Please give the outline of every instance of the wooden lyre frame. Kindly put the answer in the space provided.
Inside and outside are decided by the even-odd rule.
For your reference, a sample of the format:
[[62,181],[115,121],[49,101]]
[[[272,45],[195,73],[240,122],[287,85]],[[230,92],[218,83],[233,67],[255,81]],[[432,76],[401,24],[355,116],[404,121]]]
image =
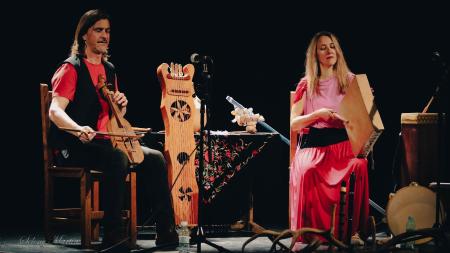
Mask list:
[[162,91],[162,97],[160,107],[164,123],[165,131],[165,135],[164,154],[167,161],[168,177],[173,203],[176,224],[180,224],[181,221],[186,221],[191,225],[197,224],[198,218],[198,186],[195,178],[195,154],[196,147],[194,135],[194,118],[195,108],[193,98],[194,91],[192,79],[194,74],[194,66],[190,64],[183,66],[171,63],[171,65],[164,63],[158,67],[157,72]]

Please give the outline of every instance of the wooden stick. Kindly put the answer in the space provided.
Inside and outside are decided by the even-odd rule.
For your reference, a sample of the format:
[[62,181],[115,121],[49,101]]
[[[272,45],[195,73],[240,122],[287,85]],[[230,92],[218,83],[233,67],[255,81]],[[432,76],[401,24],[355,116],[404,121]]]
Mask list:
[[[95,131],[93,132],[99,135],[114,136],[121,137],[138,138],[138,139],[143,137],[145,135],[143,134],[138,134],[140,135],[125,133],[119,133],[109,132],[99,131]],[[80,132],[82,131],[78,129],[77,129],[61,127],[58,128],[65,131]]]
[[150,129],[152,128],[144,128],[136,127],[132,127],[133,130],[137,132],[141,132],[146,133],[152,130]]
[[426,106],[423,110],[422,113],[427,113],[427,112],[429,108],[429,107],[433,101],[434,99],[434,94],[429,101]]

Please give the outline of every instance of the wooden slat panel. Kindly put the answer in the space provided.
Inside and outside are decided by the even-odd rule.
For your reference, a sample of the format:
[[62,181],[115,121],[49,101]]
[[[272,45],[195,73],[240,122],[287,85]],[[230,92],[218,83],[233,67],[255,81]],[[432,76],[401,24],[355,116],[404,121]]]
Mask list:
[[88,173],[84,173],[80,180],[80,200],[81,212],[80,216],[81,222],[81,244],[82,248],[89,248],[91,244],[91,214],[91,192],[92,194],[91,187],[91,182],[90,177],[87,177]]
[[132,247],[136,246],[137,234],[137,215],[136,194],[136,173],[134,172],[130,172],[128,176],[130,180],[130,206],[129,210],[130,216],[130,243]]
[[[56,209],[52,210],[51,216],[54,218],[62,218],[74,220],[79,218],[81,212],[81,208],[65,208],[61,209]],[[94,220],[98,219],[102,219],[104,215],[104,211],[92,211],[91,214],[91,219]],[[123,217],[128,217],[128,213],[125,209],[122,213]]]
[[84,172],[84,168],[74,167],[59,167],[53,166],[49,168],[49,172],[50,176],[54,177],[71,178],[81,178]]
[[[294,131],[291,128],[290,133],[290,163],[292,163],[293,158],[295,154],[297,146],[298,138],[297,139],[298,132]],[[295,91],[291,91],[290,94],[290,106],[291,108],[294,103],[295,93]]]

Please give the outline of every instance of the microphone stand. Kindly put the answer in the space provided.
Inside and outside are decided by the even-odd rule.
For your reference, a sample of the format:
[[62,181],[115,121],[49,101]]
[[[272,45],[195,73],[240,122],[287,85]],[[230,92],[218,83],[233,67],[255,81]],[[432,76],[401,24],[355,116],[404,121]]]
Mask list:
[[[201,62],[202,68],[202,75],[203,87],[200,87],[205,90],[204,95],[201,99],[200,116],[200,120],[199,161],[198,173],[199,177],[198,184],[199,193],[198,198],[198,221],[196,235],[195,239],[193,238],[197,245],[197,252],[200,253],[201,251],[201,244],[204,243],[216,249],[220,252],[231,252],[223,247],[213,243],[207,240],[202,228],[203,224],[203,194],[204,190],[203,185],[204,176],[203,178],[204,164],[204,136],[205,132],[208,132],[207,135],[209,141],[209,130],[207,130],[204,123],[205,111],[205,107],[207,103],[208,97],[208,90],[211,83],[212,77],[208,70],[208,63],[205,61]],[[211,158],[211,149],[208,154]],[[210,61],[212,65],[212,60],[210,60]]]
[[447,116],[444,112],[443,89],[449,94],[448,85],[449,85],[447,64],[440,57],[439,52],[433,52],[433,59],[439,62],[442,69],[442,73],[440,79],[437,84],[434,95],[432,97],[424,110],[427,109],[433,100],[433,97],[436,102],[438,113],[438,163],[436,177],[436,199],[435,222],[432,228],[441,229],[442,225],[440,222],[440,203],[441,173],[448,167],[447,160],[448,162],[447,153],[448,155],[447,145],[445,144],[446,136],[446,118]]
[[[430,185],[431,187],[435,185],[436,195],[436,199],[435,222],[433,228],[440,230],[442,226],[440,223],[440,215],[441,207],[440,203],[441,177],[442,172],[448,167],[447,161],[448,147],[445,143],[447,135],[446,130],[447,125],[446,116],[447,116],[444,112],[445,105],[444,104],[443,94],[442,90],[445,90],[448,94],[449,92],[447,85],[449,84],[448,75],[448,70],[447,65],[440,57],[439,53],[436,51],[433,55],[433,60],[439,62],[443,71],[441,75],[440,79],[437,83],[434,94],[433,95],[422,112],[426,112],[433,101],[435,101],[436,107],[438,111],[438,164],[436,174],[436,183],[431,183]],[[443,184],[448,185],[448,182]]]
[[[441,178],[441,172],[447,167],[446,160],[446,146],[444,140],[446,140],[446,133],[445,129],[446,125],[446,116],[443,111],[442,103],[439,84],[438,83],[435,93],[434,97],[437,105],[438,111],[438,163],[436,177],[436,202],[435,219],[435,223],[432,228],[441,228],[442,224],[440,224],[440,219],[439,221],[441,205],[440,207],[440,195],[441,181],[440,176]],[[446,76],[443,76],[444,80],[446,80]]]

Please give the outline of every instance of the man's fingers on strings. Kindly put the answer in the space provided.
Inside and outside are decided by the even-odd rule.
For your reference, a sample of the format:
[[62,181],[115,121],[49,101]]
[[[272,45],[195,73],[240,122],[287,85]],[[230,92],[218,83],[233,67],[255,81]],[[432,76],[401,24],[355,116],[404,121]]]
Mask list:
[[115,102],[120,105],[122,106],[126,106],[128,103],[128,101],[126,97],[123,93],[117,91],[114,95]]

